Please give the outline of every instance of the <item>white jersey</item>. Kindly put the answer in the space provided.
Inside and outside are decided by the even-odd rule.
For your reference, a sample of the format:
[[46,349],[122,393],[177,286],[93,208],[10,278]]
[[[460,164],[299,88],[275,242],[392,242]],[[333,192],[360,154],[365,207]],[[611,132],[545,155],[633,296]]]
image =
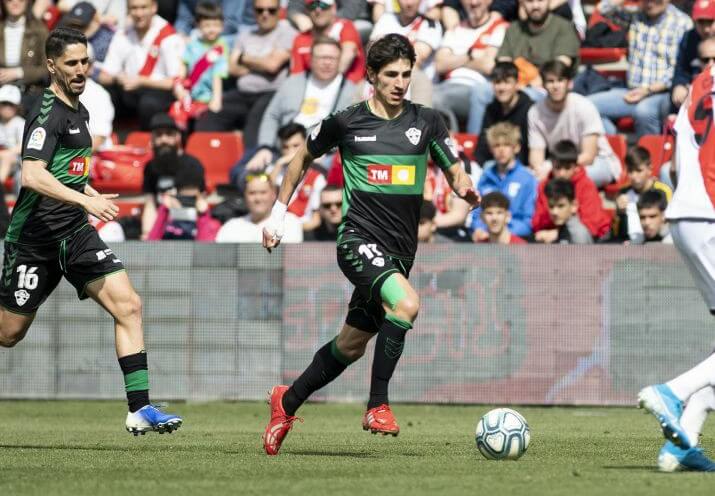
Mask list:
[[715,73],[715,66],[712,65],[697,77],[693,84],[688,100],[680,109],[675,124],[676,139],[675,160],[677,167],[677,186],[672,199],[666,210],[666,218],[670,220],[687,219],[696,219],[715,220],[715,135],[714,108],[712,104],[713,80]]

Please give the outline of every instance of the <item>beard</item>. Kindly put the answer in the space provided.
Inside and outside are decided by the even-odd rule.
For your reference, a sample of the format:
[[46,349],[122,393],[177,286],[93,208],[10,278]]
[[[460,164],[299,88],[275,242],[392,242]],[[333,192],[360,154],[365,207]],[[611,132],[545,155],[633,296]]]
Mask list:
[[176,147],[169,145],[162,145],[153,147],[154,157],[153,161],[156,166],[159,175],[171,175],[177,169],[178,161],[178,150]]

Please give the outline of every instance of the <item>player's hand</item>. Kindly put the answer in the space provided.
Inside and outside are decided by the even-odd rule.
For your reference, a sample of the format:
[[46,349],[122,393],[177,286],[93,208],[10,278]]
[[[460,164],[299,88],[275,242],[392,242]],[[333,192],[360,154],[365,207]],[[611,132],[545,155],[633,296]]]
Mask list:
[[270,217],[263,230],[263,236],[262,245],[271,254],[272,249],[278,246],[284,233],[284,222],[287,206],[279,201],[276,201],[273,206]]
[[481,201],[481,197],[479,193],[472,187],[466,188],[461,188],[457,191],[457,195],[462,199],[469,203],[472,210],[473,209],[479,207]]
[[115,219],[119,212],[119,208],[112,200],[119,195],[114,194],[100,194],[97,196],[87,196],[85,201],[83,207],[89,214],[93,215],[103,221],[107,222]]

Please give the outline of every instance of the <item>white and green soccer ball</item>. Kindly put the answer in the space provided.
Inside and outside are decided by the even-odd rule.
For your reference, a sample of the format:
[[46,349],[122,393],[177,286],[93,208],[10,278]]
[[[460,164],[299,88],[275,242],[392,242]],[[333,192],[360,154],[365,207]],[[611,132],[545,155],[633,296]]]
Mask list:
[[481,454],[486,458],[492,460],[517,460],[526,452],[530,441],[530,429],[524,417],[515,410],[507,408],[497,408],[488,412],[479,420],[476,430],[476,444]]

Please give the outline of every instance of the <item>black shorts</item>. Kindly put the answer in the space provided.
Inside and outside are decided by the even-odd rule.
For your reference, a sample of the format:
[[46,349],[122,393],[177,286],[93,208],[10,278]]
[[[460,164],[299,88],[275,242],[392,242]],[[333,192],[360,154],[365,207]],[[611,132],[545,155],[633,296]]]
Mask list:
[[15,313],[33,314],[57,286],[63,276],[74,286],[80,299],[88,298],[85,290],[87,285],[112,273],[124,270],[123,264],[105,244],[92,226],[87,225],[64,240],[42,245],[29,245],[10,242],[5,242],[2,276],[0,283],[0,305]]
[[413,260],[394,257],[386,254],[379,243],[360,237],[353,237],[339,243],[337,247],[337,254],[338,264],[342,272],[355,287],[349,306],[346,324],[366,332],[378,332],[385,315],[380,294],[381,287],[391,274],[399,273],[407,278],[413,264]]

